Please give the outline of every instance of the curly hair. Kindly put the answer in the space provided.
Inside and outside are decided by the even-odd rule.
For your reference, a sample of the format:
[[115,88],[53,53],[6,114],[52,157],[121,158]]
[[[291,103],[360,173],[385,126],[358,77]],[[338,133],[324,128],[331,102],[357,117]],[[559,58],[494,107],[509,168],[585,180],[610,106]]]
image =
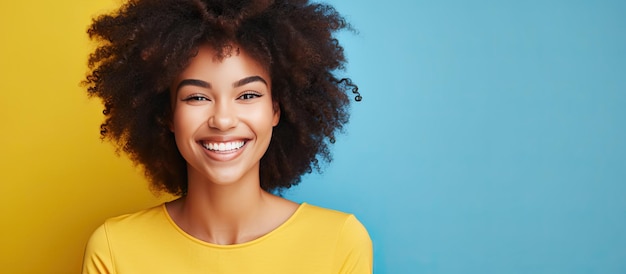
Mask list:
[[179,152],[173,134],[168,127],[172,113],[169,89],[176,76],[186,67],[201,45],[208,45],[217,50],[219,59],[231,55],[235,45],[245,51],[266,68],[272,80],[272,98],[281,108],[280,123],[275,127],[268,149],[260,161],[260,181],[262,189],[272,192],[288,188],[299,183],[303,174],[312,172],[313,168],[320,170],[320,161],[329,163],[332,159],[328,144],[335,142],[335,133],[342,130],[349,117],[350,91],[354,93],[356,102],[362,100],[357,87],[347,78],[337,78],[333,73],[343,69],[346,61],[342,48],[333,35],[339,30],[352,28],[332,6],[300,0],[130,0],[117,11],[97,17],[88,30],[89,37],[100,44],[91,54],[88,63],[90,71],[83,83],[91,97],[98,97],[103,101],[105,120],[101,126],[101,137],[115,144],[118,152],[125,152],[134,163],[142,166],[154,189],[177,195],[185,195],[187,191],[187,171],[186,162]]

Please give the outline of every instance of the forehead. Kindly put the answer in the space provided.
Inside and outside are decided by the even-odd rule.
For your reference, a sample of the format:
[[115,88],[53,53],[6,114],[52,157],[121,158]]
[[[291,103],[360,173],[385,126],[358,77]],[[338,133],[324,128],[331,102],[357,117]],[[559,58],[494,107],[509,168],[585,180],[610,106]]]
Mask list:
[[216,80],[223,78],[227,78],[245,75],[259,75],[269,80],[269,73],[265,66],[252,57],[247,51],[237,47],[232,47],[232,49],[227,49],[223,52],[219,52],[212,47],[204,45],[199,47],[195,56],[190,59],[188,64],[179,75],[178,80],[182,78],[194,76],[199,77],[217,78]]

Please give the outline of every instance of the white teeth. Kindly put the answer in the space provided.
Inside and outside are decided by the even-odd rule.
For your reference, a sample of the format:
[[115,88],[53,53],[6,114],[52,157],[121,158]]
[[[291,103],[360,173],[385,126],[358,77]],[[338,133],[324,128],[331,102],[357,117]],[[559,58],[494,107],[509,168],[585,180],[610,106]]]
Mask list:
[[243,141],[235,141],[235,142],[215,143],[202,143],[202,144],[206,149],[214,151],[228,151],[240,149],[246,143]]

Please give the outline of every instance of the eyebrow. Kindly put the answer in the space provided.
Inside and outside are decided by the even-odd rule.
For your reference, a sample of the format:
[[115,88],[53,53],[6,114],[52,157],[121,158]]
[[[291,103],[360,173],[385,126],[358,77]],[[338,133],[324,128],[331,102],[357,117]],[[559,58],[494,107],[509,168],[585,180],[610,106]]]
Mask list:
[[[176,89],[177,91],[181,89],[182,87],[187,86],[196,86],[198,87],[210,89],[211,88],[211,84],[202,80],[194,79],[183,79],[178,85]],[[261,82],[265,84],[267,86],[268,84],[266,80],[259,76],[249,76],[251,77],[246,77],[235,82],[232,85],[233,88],[237,88],[253,82]]]
[[267,87],[268,83],[267,84],[266,80],[259,76],[250,76],[237,81],[232,84],[233,88],[241,87],[241,86],[254,82],[261,82],[265,84]]
[[205,88],[211,88],[211,84],[207,82],[201,80],[193,79],[184,79],[186,80],[182,80],[178,85],[176,89],[176,91],[180,90],[182,87],[187,86],[195,86]]

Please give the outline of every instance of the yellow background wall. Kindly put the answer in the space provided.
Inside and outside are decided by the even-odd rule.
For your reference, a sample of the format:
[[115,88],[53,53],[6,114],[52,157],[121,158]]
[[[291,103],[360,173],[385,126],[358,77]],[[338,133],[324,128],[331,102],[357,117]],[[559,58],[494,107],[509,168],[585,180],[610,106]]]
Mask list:
[[61,1],[0,1],[0,168],[0,214],[2,222],[0,229],[0,273],[78,273],[80,269],[84,245],[90,234],[106,218],[157,204],[168,197],[155,198],[148,189],[143,176],[126,158],[115,156],[113,146],[99,140],[99,125],[103,118],[99,100],[87,98],[86,93],[79,83],[85,77],[87,55],[94,46],[88,39],[85,32],[92,17],[115,8],[120,2],[109,0],[65,0]]

